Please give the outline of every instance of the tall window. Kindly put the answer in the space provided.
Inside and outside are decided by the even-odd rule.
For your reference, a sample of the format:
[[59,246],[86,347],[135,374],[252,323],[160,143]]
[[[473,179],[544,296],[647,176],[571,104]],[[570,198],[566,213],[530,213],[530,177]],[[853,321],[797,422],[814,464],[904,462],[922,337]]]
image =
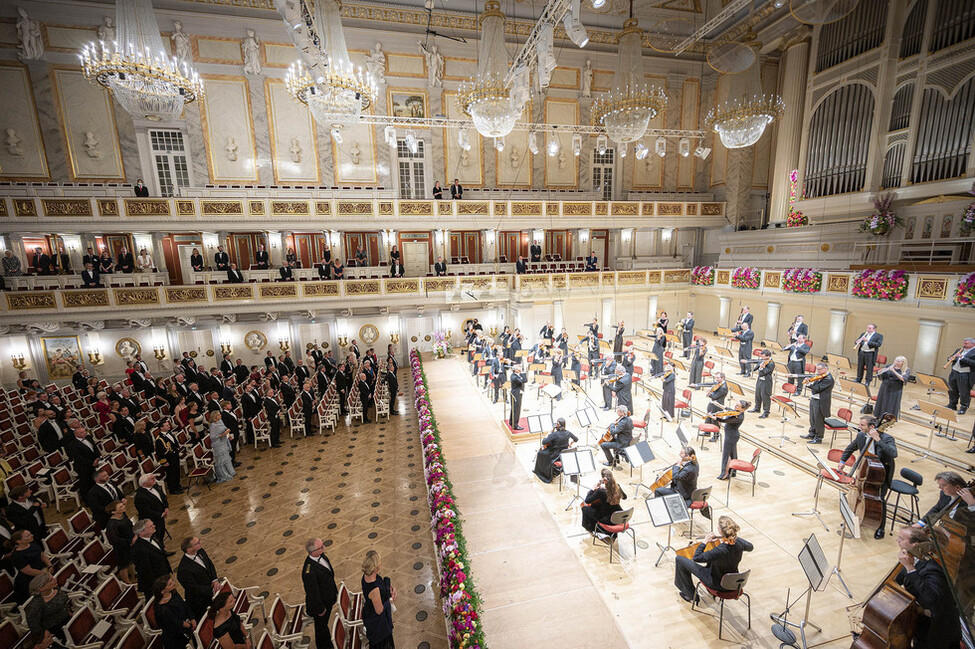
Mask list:
[[603,200],[612,200],[613,196],[613,183],[614,149],[608,147],[602,154],[597,150],[593,150],[593,191],[597,193]]
[[161,196],[168,197],[176,195],[180,188],[189,187],[190,183],[189,174],[189,165],[182,132],[175,130],[150,130],[149,134],[156,177]]
[[397,144],[397,153],[399,176],[399,190],[400,198],[409,199],[420,199],[426,197],[425,180],[424,144],[422,140],[418,141],[417,153],[412,153],[406,143],[406,139],[398,139]]

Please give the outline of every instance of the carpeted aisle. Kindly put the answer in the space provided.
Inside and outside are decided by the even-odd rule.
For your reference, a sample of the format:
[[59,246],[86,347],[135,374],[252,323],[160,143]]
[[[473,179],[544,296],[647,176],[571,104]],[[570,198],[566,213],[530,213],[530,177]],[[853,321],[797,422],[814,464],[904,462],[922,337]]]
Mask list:
[[613,616],[532,486],[533,477],[518,461],[498,419],[488,410],[488,403],[473,386],[463,364],[450,359],[439,361],[423,358],[432,403],[442,436],[447,467],[464,521],[464,529],[472,559],[472,573],[484,602],[484,624],[487,641],[491,649],[522,648],[527,646],[610,649],[628,646]]

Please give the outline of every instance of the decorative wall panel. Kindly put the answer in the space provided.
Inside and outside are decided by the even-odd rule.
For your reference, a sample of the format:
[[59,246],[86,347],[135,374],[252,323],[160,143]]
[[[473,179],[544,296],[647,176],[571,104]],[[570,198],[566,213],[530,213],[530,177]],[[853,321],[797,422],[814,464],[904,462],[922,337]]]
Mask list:
[[[471,147],[469,151],[463,151],[457,143],[457,131],[453,129],[442,129],[445,157],[445,170],[448,183],[457,177],[463,186],[479,187],[483,185],[483,162],[482,151],[484,146],[490,146],[491,142],[487,142],[473,129],[468,130]],[[457,93],[453,91],[444,91],[442,95],[442,105],[447,116],[451,118],[467,118],[457,101]],[[445,191],[449,189],[449,184],[444,186]]]
[[49,177],[49,171],[31,86],[30,75],[27,68],[19,64],[11,62],[3,62],[0,66],[0,86],[4,91],[0,95],[0,137],[5,145],[0,147],[0,177],[7,179],[23,178],[28,179],[45,179]]
[[[652,151],[642,160],[637,160],[633,153],[633,145],[628,145],[630,156],[624,159],[625,165],[631,165],[633,189],[659,189],[663,186],[664,174],[664,158],[660,158],[654,151],[654,142],[651,137],[644,142]],[[648,128],[665,128],[666,107],[650,121]],[[668,141],[668,145],[672,145],[672,141]],[[616,146],[617,155],[619,150]]]
[[255,139],[249,90],[246,79],[241,77],[218,75],[205,75],[206,95],[200,106],[209,174],[211,183],[232,182],[257,182],[259,178],[256,161]]
[[118,135],[111,95],[99,86],[90,84],[79,69],[52,68],[51,73],[57,113],[69,159],[70,174],[74,181],[123,181],[125,176],[119,146]]
[[[545,170],[544,183],[546,187],[570,187],[574,188],[578,186],[578,159],[572,152],[572,136],[568,133],[561,133],[555,134],[549,133],[543,138],[544,142],[539,142],[540,148],[544,148],[552,138],[558,139],[560,146],[559,153],[555,156],[545,155]],[[579,124],[579,105],[576,100],[547,98],[544,103],[544,118],[547,123],[558,124]]]
[[343,141],[340,146],[331,138],[333,158],[335,162],[335,178],[336,184],[350,183],[377,183],[377,156],[374,133],[375,126],[365,124],[357,124],[343,128],[342,136]]
[[320,183],[316,142],[315,126],[309,110],[291,98],[282,82],[270,79],[265,79],[265,96],[269,122],[273,171],[275,183],[303,182]]
[[[486,144],[494,151],[495,164],[497,171],[497,184],[502,187],[515,186],[530,186],[532,179],[532,155],[528,148],[528,132],[515,130],[511,132],[505,139],[505,147],[503,151],[498,151],[491,141]],[[522,120],[526,122],[531,122],[531,108],[529,103],[525,109]],[[457,131],[446,131],[449,134]]]

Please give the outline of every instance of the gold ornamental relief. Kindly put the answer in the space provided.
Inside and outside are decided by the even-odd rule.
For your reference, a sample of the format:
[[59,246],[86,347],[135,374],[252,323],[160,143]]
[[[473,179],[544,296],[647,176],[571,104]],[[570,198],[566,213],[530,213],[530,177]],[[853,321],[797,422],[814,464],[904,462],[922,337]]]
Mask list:
[[8,210],[7,206],[6,201],[3,197],[0,197],[0,217],[8,217]]
[[339,296],[339,291],[338,282],[302,282],[302,292],[304,297],[320,297]]
[[653,216],[655,213],[655,204],[650,202],[646,202],[641,204],[641,212],[643,216]]
[[213,286],[214,298],[217,301],[248,300],[253,298],[253,288],[249,285],[237,286]]
[[42,205],[45,216],[54,217],[88,217],[93,216],[92,205],[90,199],[42,199]]
[[560,216],[560,206],[558,202],[547,202],[545,205],[545,212],[547,216]]
[[168,303],[198,303],[207,301],[206,289],[202,287],[168,287],[166,290],[166,299]]
[[572,287],[595,287],[599,285],[599,278],[598,274],[592,273],[587,273],[583,274],[573,274],[569,276],[569,285]]
[[683,214],[683,205],[680,203],[658,203],[656,207],[658,216],[679,216]]
[[419,292],[419,279],[390,279],[385,280],[386,294],[393,294],[414,293]]
[[99,217],[116,217],[120,216],[119,205],[117,200],[113,199],[97,199]]
[[8,292],[6,296],[9,310],[55,309],[57,306],[54,291],[32,291],[24,293],[14,293]]
[[764,275],[763,284],[764,288],[772,288],[776,289],[780,287],[781,279],[781,272],[775,272],[766,271],[762,274]]
[[511,216],[542,216],[542,203],[537,201],[520,201],[520,202],[511,202]]
[[690,216],[694,216],[698,215],[699,207],[699,203],[689,203],[685,204],[686,215]]
[[355,202],[343,201],[339,201],[337,205],[337,210],[339,215],[372,215],[372,201],[359,201]]
[[125,215],[129,217],[154,216],[171,216],[170,202],[166,199],[155,199],[139,198],[137,199],[123,199]]
[[552,275],[552,284],[553,288],[560,289],[564,289],[567,284],[567,280],[565,275],[560,274]]
[[379,338],[379,330],[374,324],[364,324],[359,331],[359,339],[367,345],[373,345]]
[[507,208],[507,204],[502,201],[492,201],[493,215],[499,215],[503,216],[508,214]]
[[271,212],[273,216],[284,215],[310,215],[310,210],[309,205],[307,201],[271,201]]
[[191,200],[176,200],[176,208],[178,216],[195,216],[196,212],[195,203]]
[[297,298],[297,285],[294,283],[282,283],[278,284],[259,284],[259,297],[262,299],[293,299]]
[[638,216],[639,204],[634,202],[614,202],[612,205],[612,216]]
[[243,215],[243,205],[242,201],[222,201],[204,200],[202,203],[202,210],[204,215]]
[[826,288],[827,292],[836,293],[846,293],[849,291],[850,281],[850,275],[834,274],[829,274]]
[[117,288],[112,289],[115,303],[119,306],[148,305],[159,304],[159,296],[158,291],[154,288]]
[[608,203],[604,202],[598,202],[593,205],[593,211],[596,216],[604,216],[608,215]]
[[917,283],[915,293],[915,297],[919,299],[925,299],[942,300],[946,299],[948,290],[948,279],[944,278],[930,277],[920,277]]
[[648,271],[647,282],[650,285],[662,284],[662,275],[661,271]]
[[249,201],[249,205],[248,207],[250,215],[265,215],[266,209],[264,201]]
[[489,215],[489,202],[461,201],[457,203],[457,215]]
[[63,303],[66,308],[83,308],[106,307],[110,306],[107,289],[84,289],[82,290],[66,290],[61,293]]
[[439,292],[451,290],[456,286],[456,281],[452,279],[441,279],[431,278],[424,280],[424,288],[426,291]]
[[431,216],[433,215],[433,203],[429,201],[406,202],[402,201],[399,204],[400,215]]
[[36,217],[37,215],[36,203],[31,199],[14,199],[14,212],[17,217]]
[[611,272],[606,272],[600,273],[600,281],[601,285],[606,286],[614,286],[616,282],[614,273],[610,271]]
[[682,269],[680,270],[672,270],[664,271],[664,283],[672,284],[673,283],[690,283],[690,269]]
[[641,285],[646,283],[646,271],[622,271],[617,273],[617,283],[620,285]]
[[704,216],[719,216],[723,214],[724,210],[724,203],[719,202],[701,203],[701,214]]
[[345,282],[345,291],[346,295],[378,295],[380,292],[380,286],[378,280],[350,280]]
[[536,276],[522,275],[520,278],[520,287],[523,289],[544,288],[548,288],[548,277],[542,275]]
[[562,205],[562,212],[564,216],[588,216],[592,215],[593,205],[589,202],[564,202]]
[[316,215],[326,216],[331,215],[331,203],[328,201],[316,201],[315,206]]
[[394,205],[390,202],[379,202],[379,214],[385,216],[394,215]]
[[469,279],[465,278],[463,281],[463,285],[471,286],[476,289],[490,289],[492,284],[492,280],[490,278],[483,277],[479,278],[473,278]]
[[730,271],[724,270],[719,270],[717,273],[716,283],[719,284],[726,285],[730,283]]

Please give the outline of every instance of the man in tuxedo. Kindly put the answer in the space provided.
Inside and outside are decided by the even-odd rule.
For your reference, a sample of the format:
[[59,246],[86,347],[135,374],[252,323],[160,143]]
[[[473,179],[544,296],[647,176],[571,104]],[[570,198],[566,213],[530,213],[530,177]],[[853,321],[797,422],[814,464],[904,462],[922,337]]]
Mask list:
[[249,375],[249,371],[247,367],[243,362],[242,359],[237,359],[233,371],[237,386],[245,384]]
[[732,329],[733,332],[738,332],[742,330],[742,324],[748,324],[750,328],[753,323],[753,317],[748,306],[743,306],[740,315],[736,324]]
[[527,271],[527,264],[523,257],[520,254],[516,263],[516,274],[525,274]]
[[269,388],[263,402],[263,407],[267,416],[270,430],[271,448],[277,448],[281,446],[280,439],[280,430],[281,426],[280,415],[281,406],[277,400],[277,391],[273,388]]
[[592,250],[585,260],[585,272],[594,272],[598,271],[598,258]]
[[825,363],[817,363],[815,371],[815,376],[810,378],[807,383],[807,387],[810,393],[809,410],[809,419],[810,425],[808,434],[800,437],[808,439],[808,444],[817,444],[823,441],[825,430],[825,419],[831,415],[831,395],[834,385],[834,380]]
[[127,248],[123,246],[118,254],[116,267],[119,273],[132,273],[134,270],[134,258],[131,252]]
[[87,387],[89,375],[88,370],[79,365],[80,366],[76,366],[74,374],[72,376],[71,382],[74,389],[80,392],[84,392]]
[[437,276],[446,276],[447,266],[442,257],[438,257],[436,262],[434,266],[434,274]]
[[694,328],[695,322],[693,316],[693,312],[688,311],[686,317],[679,322],[683,325],[681,332],[681,342],[683,349],[683,358],[690,358],[690,348],[693,344]]
[[857,365],[857,371],[856,382],[861,383],[870,384],[872,380],[878,352],[883,342],[883,335],[876,331],[876,325],[871,323],[866,326],[866,330],[858,337],[856,344],[858,346]]
[[970,404],[970,393],[975,381],[975,338],[964,338],[961,348],[957,349],[948,360],[950,364],[950,371],[948,379],[949,391],[949,408],[953,409],[958,406],[957,415],[965,414]]
[[530,255],[532,263],[541,262],[542,249],[537,241],[533,241],[532,245],[530,247]]
[[149,196],[149,192],[148,187],[144,184],[142,178],[138,179],[134,189],[135,196],[138,197],[144,198]]
[[70,257],[63,248],[59,247],[58,251],[52,255],[52,269],[63,274],[71,274],[72,271]]
[[43,275],[47,275],[51,274],[51,258],[48,254],[44,253],[40,247],[35,247],[31,262],[36,274]]
[[282,266],[279,270],[280,278],[281,281],[291,281],[294,279],[293,272],[289,261],[284,261]]
[[792,326],[789,328],[790,343],[795,343],[799,335],[806,337],[808,337],[808,325],[805,323],[802,315],[797,315]]
[[[859,421],[860,431],[854,439],[844,450],[837,465],[837,470],[847,473],[846,463],[854,453],[859,453],[865,449],[876,456],[884,467],[885,473],[884,480],[880,494],[882,510],[882,520],[886,521],[886,496],[895,472],[895,462],[898,452],[895,439],[887,433],[878,431],[879,420],[870,416],[862,416]],[[875,533],[875,538],[880,539],[884,537],[884,527],[883,523]]]
[[459,181],[456,177],[450,187],[451,197],[454,200],[459,200],[463,198],[463,188],[459,182]]
[[405,268],[400,260],[396,260],[398,261],[394,261],[391,267],[391,277],[397,278],[401,278],[405,276]]
[[370,384],[366,372],[360,372],[357,379],[356,387],[359,391],[361,406],[362,407],[363,423],[370,423],[371,421],[368,417],[368,413],[370,409],[374,404],[373,396],[373,390]]
[[147,601],[153,597],[152,586],[158,578],[170,575],[173,571],[167,557],[172,553],[167,553],[158,539],[157,530],[152,520],[146,519],[140,519],[134,526],[136,538],[131,551],[132,559],[137,575],[138,589],[145,597]]
[[42,501],[32,498],[33,492],[29,486],[20,485],[10,490],[9,494],[10,502],[6,509],[6,517],[13,529],[22,529],[30,531],[35,538],[39,542],[47,536],[46,519],[43,510],[46,506]]
[[181,543],[181,550],[183,554],[177,566],[176,575],[177,579],[184,590],[186,604],[193,619],[200,620],[210,605],[214,594],[221,588],[221,582],[217,575],[214,564],[203,547],[199,536],[190,536],[183,539]]
[[[160,548],[163,549],[166,532],[166,522],[169,512],[168,498],[158,484],[154,474],[150,473],[141,476],[139,480],[139,486],[134,495],[134,503],[140,519],[147,519],[153,523],[156,539]],[[166,556],[170,556],[174,553],[166,553]]]
[[754,333],[751,329],[750,323],[742,321],[738,328],[738,332],[732,338],[739,341],[739,346],[738,351],[740,370],[738,374],[746,377],[750,377],[752,365],[747,361],[751,360]]
[[930,539],[925,531],[917,528],[904,527],[898,532],[897,540],[899,548],[898,559],[902,567],[895,580],[915,598],[915,602],[921,610],[914,633],[912,646],[917,649],[954,649],[961,645],[962,635],[959,615],[952,592],[952,587],[947,578],[943,567],[932,558],[920,558],[926,555],[918,546],[930,546]]
[[112,425],[112,431],[117,440],[126,444],[130,443],[134,433],[135,423],[133,419],[129,414],[129,410],[127,406],[122,406]]
[[524,428],[519,425],[524,387],[527,382],[527,375],[522,372],[522,368],[520,364],[516,364],[512,369],[509,377],[511,398],[511,409],[509,422],[510,428],[514,431],[521,430]]
[[805,343],[805,335],[799,334],[795,342],[784,348],[788,353],[787,368],[790,375],[797,375],[790,377],[790,382],[793,382],[796,387],[795,396],[800,396],[802,391],[803,383],[803,378],[801,375],[805,373],[805,359],[811,348]]
[[241,442],[240,422],[237,416],[233,405],[230,401],[225,399],[220,402],[220,411],[222,423],[226,426],[229,432],[231,461],[234,467],[238,467],[242,464],[236,460],[236,454]]
[[621,405],[616,408],[617,416],[616,421],[609,427],[609,431],[612,436],[611,441],[599,443],[608,461],[603,465],[613,467],[616,460],[613,454],[614,451],[620,451],[630,445],[632,441],[633,431],[633,425],[629,410],[625,405]]
[[302,570],[302,581],[305,593],[305,602],[306,612],[314,619],[316,645],[317,649],[332,649],[331,637],[328,627],[330,612],[336,601],[338,592],[335,582],[334,568],[324,553],[324,544],[320,538],[313,538],[306,542],[307,555]]
[[82,259],[83,265],[92,264],[93,266],[97,266],[99,261],[100,256],[95,253],[92,247],[88,247],[86,253]]
[[246,382],[241,399],[242,414],[245,420],[246,437],[245,442],[248,444],[253,443],[254,437],[252,418],[258,415],[262,406],[258,393],[254,388],[253,382]]
[[92,519],[104,530],[110,517],[106,509],[109,504],[123,497],[122,490],[109,483],[110,474],[107,468],[101,468],[95,476],[95,483],[85,496],[85,501],[91,512]]
[[237,267],[236,263],[231,263],[227,271],[227,281],[230,283],[244,283],[244,278],[241,272]]
[[255,257],[256,263],[258,269],[265,270],[270,267],[269,260],[269,256],[264,245],[261,243]]
[[222,359],[220,366],[220,372],[224,378],[230,377],[233,372],[233,363],[230,357],[230,353],[226,354],[223,354]]
[[57,419],[55,410],[45,409],[39,410],[38,417],[43,421],[38,426],[38,430],[37,437],[38,443],[44,451],[50,453],[62,449],[66,441],[65,433]]
[[611,385],[607,386],[610,392],[616,395],[618,407],[625,406],[629,412],[632,410],[632,377],[622,365],[618,365],[614,370],[615,378]]
[[321,261],[317,266],[317,271],[319,280],[326,280],[330,279],[331,275],[331,266],[329,261],[326,261],[324,256]]
[[87,262],[85,265],[85,269],[81,274],[83,288],[101,288],[103,287],[100,281],[100,275],[91,262]]
[[221,271],[227,271],[230,267],[229,255],[224,251],[223,246],[218,246],[217,252],[214,254],[214,259],[216,270]]
[[100,453],[97,447],[89,437],[86,429],[80,425],[73,430],[73,438],[69,440],[65,448],[67,455],[71,460],[74,471],[78,479],[77,488],[78,494],[87,494],[94,483],[94,473],[100,459]]

